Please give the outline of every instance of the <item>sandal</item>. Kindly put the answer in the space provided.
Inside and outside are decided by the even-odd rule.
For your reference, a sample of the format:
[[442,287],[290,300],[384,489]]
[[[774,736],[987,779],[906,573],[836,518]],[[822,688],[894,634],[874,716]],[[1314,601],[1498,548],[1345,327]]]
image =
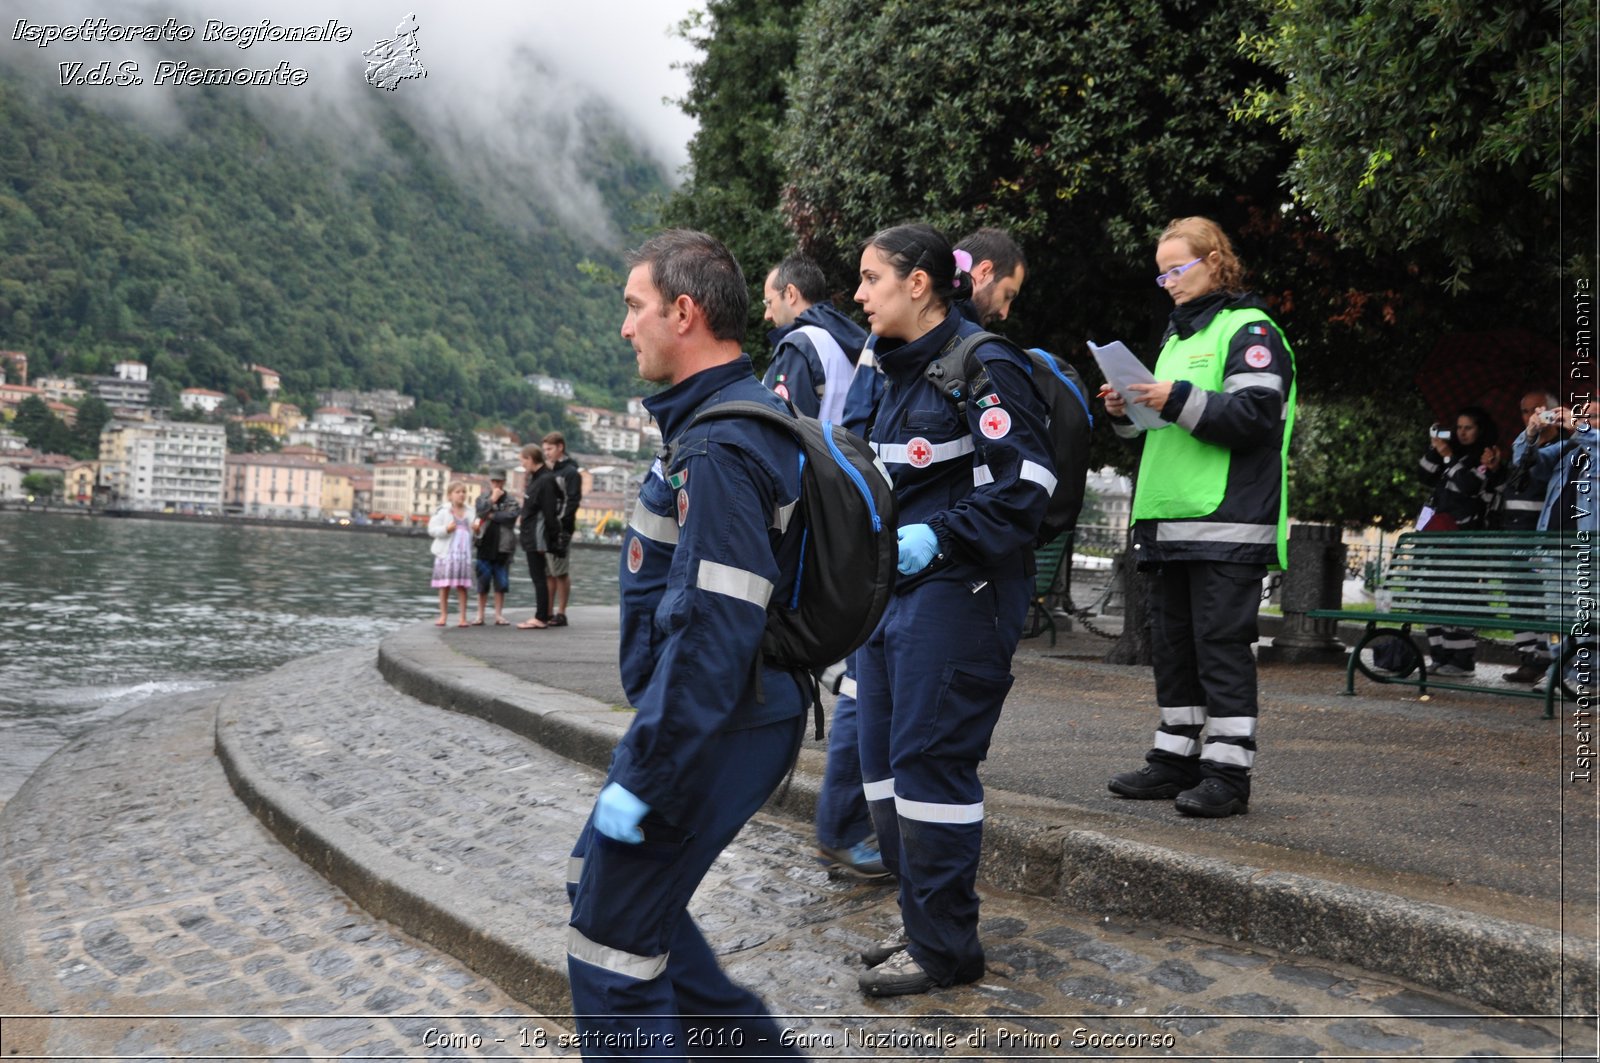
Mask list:
[[548,626],[546,622],[534,618],[521,622],[515,626],[520,630],[543,629]]

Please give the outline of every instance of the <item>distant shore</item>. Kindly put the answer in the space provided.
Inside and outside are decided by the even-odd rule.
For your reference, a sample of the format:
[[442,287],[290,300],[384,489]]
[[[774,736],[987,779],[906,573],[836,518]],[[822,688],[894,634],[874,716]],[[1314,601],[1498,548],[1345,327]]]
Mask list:
[[[193,524],[241,525],[339,532],[377,533],[408,538],[427,538],[426,523],[421,521],[413,525],[396,525],[388,522],[360,524],[353,522],[341,524],[325,519],[306,519],[272,518],[243,515],[205,515],[122,509],[94,508],[76,505],[27,503],[14,500],[0,501],[0,511],[103,518],[152,520]],[[619,543],[593,540],[575,540],[573,546],[589,548],[616,548]]]

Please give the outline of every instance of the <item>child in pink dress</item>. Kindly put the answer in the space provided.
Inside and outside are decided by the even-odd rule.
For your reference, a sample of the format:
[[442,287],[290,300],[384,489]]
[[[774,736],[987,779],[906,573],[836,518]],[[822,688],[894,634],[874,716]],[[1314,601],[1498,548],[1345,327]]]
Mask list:
[[437,511],[429,522],[429,533],[432,537],[431,550],[434,556],[432,586],[439,591],[439,615],[435,626],[446,626],[450,591],[453,587],[458,593],[460,626],[467,627],[468,590],[473,584],[474,576],[472,514],[466,505],[467,486],[455,481],[447,490],[448,502]]

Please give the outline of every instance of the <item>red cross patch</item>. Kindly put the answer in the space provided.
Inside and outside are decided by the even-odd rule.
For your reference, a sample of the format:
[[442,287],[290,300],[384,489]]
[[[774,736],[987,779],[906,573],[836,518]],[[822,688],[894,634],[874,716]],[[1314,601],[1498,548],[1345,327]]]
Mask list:
[[980,419],[980,429],[985,437],[992,439],[999,439],[1007,435],[1011,426],[1011,419],[1009,413],[1000,407],[994,407],[984,412]]
[[686,487],[678,491],[676,501],[677,517],[677,521],[680,528],[685,524],[689,508],[689,498]]
[[642,566],[644,552],[641,539],[636,535],[630,538],[627,553],[627,566],[630,573],[637,574]]
[[1245,352],[1245,360],[1248,365],[1257,369],[1265,368],[1271,364],[1272,356],[1270,349],[1263,345],[1253,345]]
[[773,389],[774,393],[780,397],[786,400],[790,398],[790,394],[786,384],[780,382],[775,385]]
[[923,468],[931,463],[933,456],[933,448],[929,441],[922,437],[915,437],[906,444],[907,462],[914,467]]

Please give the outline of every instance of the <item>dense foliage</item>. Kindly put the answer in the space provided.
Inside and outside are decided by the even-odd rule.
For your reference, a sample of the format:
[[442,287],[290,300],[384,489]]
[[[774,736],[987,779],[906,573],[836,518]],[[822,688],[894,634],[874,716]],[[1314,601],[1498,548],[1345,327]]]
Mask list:
[[[1373,253],[1432,248],[1449,262],[1451,287],[1477,286],[1482,265],[1511,262],[1532,263],[1535,283],[1547,284],[1564,263],[1593,271],[1596,98],[1594,91],[1596,6],[1552,0],[1431,0],[1423,4],[1355,0],[1274,0],[1269,27],[1249,40],[1247,49],[1281,76],[1253,88],[1241,113],[1270,122],[1297,146],[1287,180],[1295,197],[1344,240]],[[1565,233],[1557,209],[1558,196],[1570,197]]]
[[[280,371],[287,396],[305,403],[325,387],[397,388],[418,398],[443,426],[536,415],[546,428],[561,423],[560,403],[540,403],[520,376],[537,371],[574,380],[586,402],[617,403],[636,389],[634,360],[616,334],[620,316],[616,288],[588,263],[615,267],[618,249],[593,245],[564,231],[542,203],[529,203],[521,221],[504,221],[453,174],[437,149],[378,99],[371,118],[383,144],[369,151],[319,135],[291,121],[265,123],[242,105],[239,93],[197,89],[182,93],[183,129],[159,133],[86,107],[64,93],[33,93],[18,80],[0,77],[0,327],[0,345],[29,352],[34,373],[104,373],[120,358],[150,363],[152,379],[259,399],[251,362]],[[663,191],[664,177],[601,116],[590,115],[583,172],[610,195],[615,229],[634,223],[637,199]]]

